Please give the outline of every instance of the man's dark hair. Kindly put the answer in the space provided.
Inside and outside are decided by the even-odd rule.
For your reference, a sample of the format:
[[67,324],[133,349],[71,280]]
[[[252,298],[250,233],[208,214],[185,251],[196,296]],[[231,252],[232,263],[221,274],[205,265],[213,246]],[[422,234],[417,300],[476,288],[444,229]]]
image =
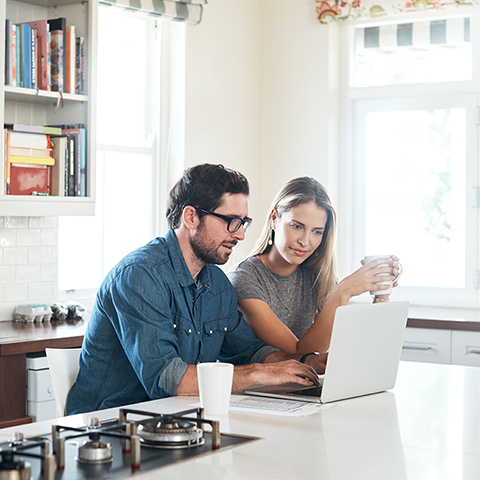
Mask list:
[[[174,185],[169,194],[166,213],[168,224],[171,229],[177,229],[180,225],[180,221],[184,208],[189,205],[198,208],[213,211],[220,206],[223,194],[240,194],[249,195],[249,185],[247,179],[241,173],[227,168],[219,164],[201,164],[189,168],[185,170],[181,179]],[[203,216],[202,212],[198,212],[199,216]]]

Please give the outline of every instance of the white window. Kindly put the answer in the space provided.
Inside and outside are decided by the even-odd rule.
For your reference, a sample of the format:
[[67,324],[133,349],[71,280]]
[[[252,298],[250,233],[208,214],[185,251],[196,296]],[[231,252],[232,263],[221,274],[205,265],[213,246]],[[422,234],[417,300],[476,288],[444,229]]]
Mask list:
[[98,33],[97,113],[96,198],[96,217],[60,217],[59,222],[59,291],[75,290],[74,297],[92,297],[107,273],[125,254],[146,243],[158,234],[158,202],[160,103],[160,22],[150,17],[121,12],[113,8],[100,7]]
[[348,181],[352,188],[343,189],[344,217],[351,220],[343,232],[352,240],[346,244],[349,258],[358,259],[365,255],[394,254],[400,256],[404,271],[396,297],[409,299],[413,304],[425,305],[473,306],[478,304],[479,210],[479,162],[478,110],[480,77],[472,59],[478,57],[478,38],[472,33],[480,30],[480,17],[471,11],[461,16],[404,17],[401,22],[368,24],[346,26],[345,41],[349,41],[349,55],[348,117],[352,126],[350,151],[344,150],[343,171],[352,172]]

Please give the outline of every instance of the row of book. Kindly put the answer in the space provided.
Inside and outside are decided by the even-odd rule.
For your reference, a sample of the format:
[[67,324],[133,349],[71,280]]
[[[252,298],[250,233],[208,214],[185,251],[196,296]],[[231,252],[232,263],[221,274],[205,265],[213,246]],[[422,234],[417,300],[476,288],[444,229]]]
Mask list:
[[11,19],[6,19],[5,32],[5,85],[63,92],[82,95],[86,93],[85,70],[85,37],[75,37],[75,25],[66,25],[66,17],[55,18],[15,24]]
[[86,130],[83,124],[54,126],[42,126],[15,124],[4,124],[5,150],[4,160],[5,176],[5,183],[4,190],[6,195],[37,195],[78,196],[85,197],[87,192],[86,163]]

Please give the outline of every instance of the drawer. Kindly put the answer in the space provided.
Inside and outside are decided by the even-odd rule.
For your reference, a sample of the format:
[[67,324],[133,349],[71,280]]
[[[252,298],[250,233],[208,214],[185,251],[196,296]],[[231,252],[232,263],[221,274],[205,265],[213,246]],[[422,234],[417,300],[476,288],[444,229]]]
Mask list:
[[42,402],[37,402],[27,401],[27,415],[32,416],[34,421],[36,422],[45,420],[49,420],[57,418],[55,400],[49,400]]
[[41,402],[54,399],[54,392],[49,369],[44,369],[40,370],[27,370],[27,400],[32,401]]
[[452,364],[472,366],[480,366],[480,332],[460,331],[452,331]]
[[424,362],[434,363],[449,364],[451,360],[451,330],[414,328],[406,328],[402,350],[401,360]]

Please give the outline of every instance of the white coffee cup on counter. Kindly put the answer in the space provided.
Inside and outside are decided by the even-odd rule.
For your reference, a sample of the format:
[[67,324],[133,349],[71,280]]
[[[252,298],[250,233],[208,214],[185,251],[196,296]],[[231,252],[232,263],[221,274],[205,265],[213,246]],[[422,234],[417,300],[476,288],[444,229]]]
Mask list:
[[229,363],[211,362],[197,364],[197,373],[200,398],[200,402],[206,416],[211,415],[226,415],[229,411],[231,391],[232,389],[234,365]]
[[[390,285],[390,288],[382,290],[373,290],[369,293],[374,296],[377,295],[386,295],[391,294],[393,287],[393,283],[399,279],[403,271],[401,263],[397,262],[399,270],[399,273],[397,277],[392,277],[391,273],[379,273],[375,276],[385,277],[384,281],[375,282],[375,284],[380,285]],[[382,258],[391,258],[391,255],[374,255],[370,256],[365,256],[364,261],[365,265],[375,260]],[[375,268],[385,267],[387,266],[392,267],[392,262],[384,263],[380,264]]]

